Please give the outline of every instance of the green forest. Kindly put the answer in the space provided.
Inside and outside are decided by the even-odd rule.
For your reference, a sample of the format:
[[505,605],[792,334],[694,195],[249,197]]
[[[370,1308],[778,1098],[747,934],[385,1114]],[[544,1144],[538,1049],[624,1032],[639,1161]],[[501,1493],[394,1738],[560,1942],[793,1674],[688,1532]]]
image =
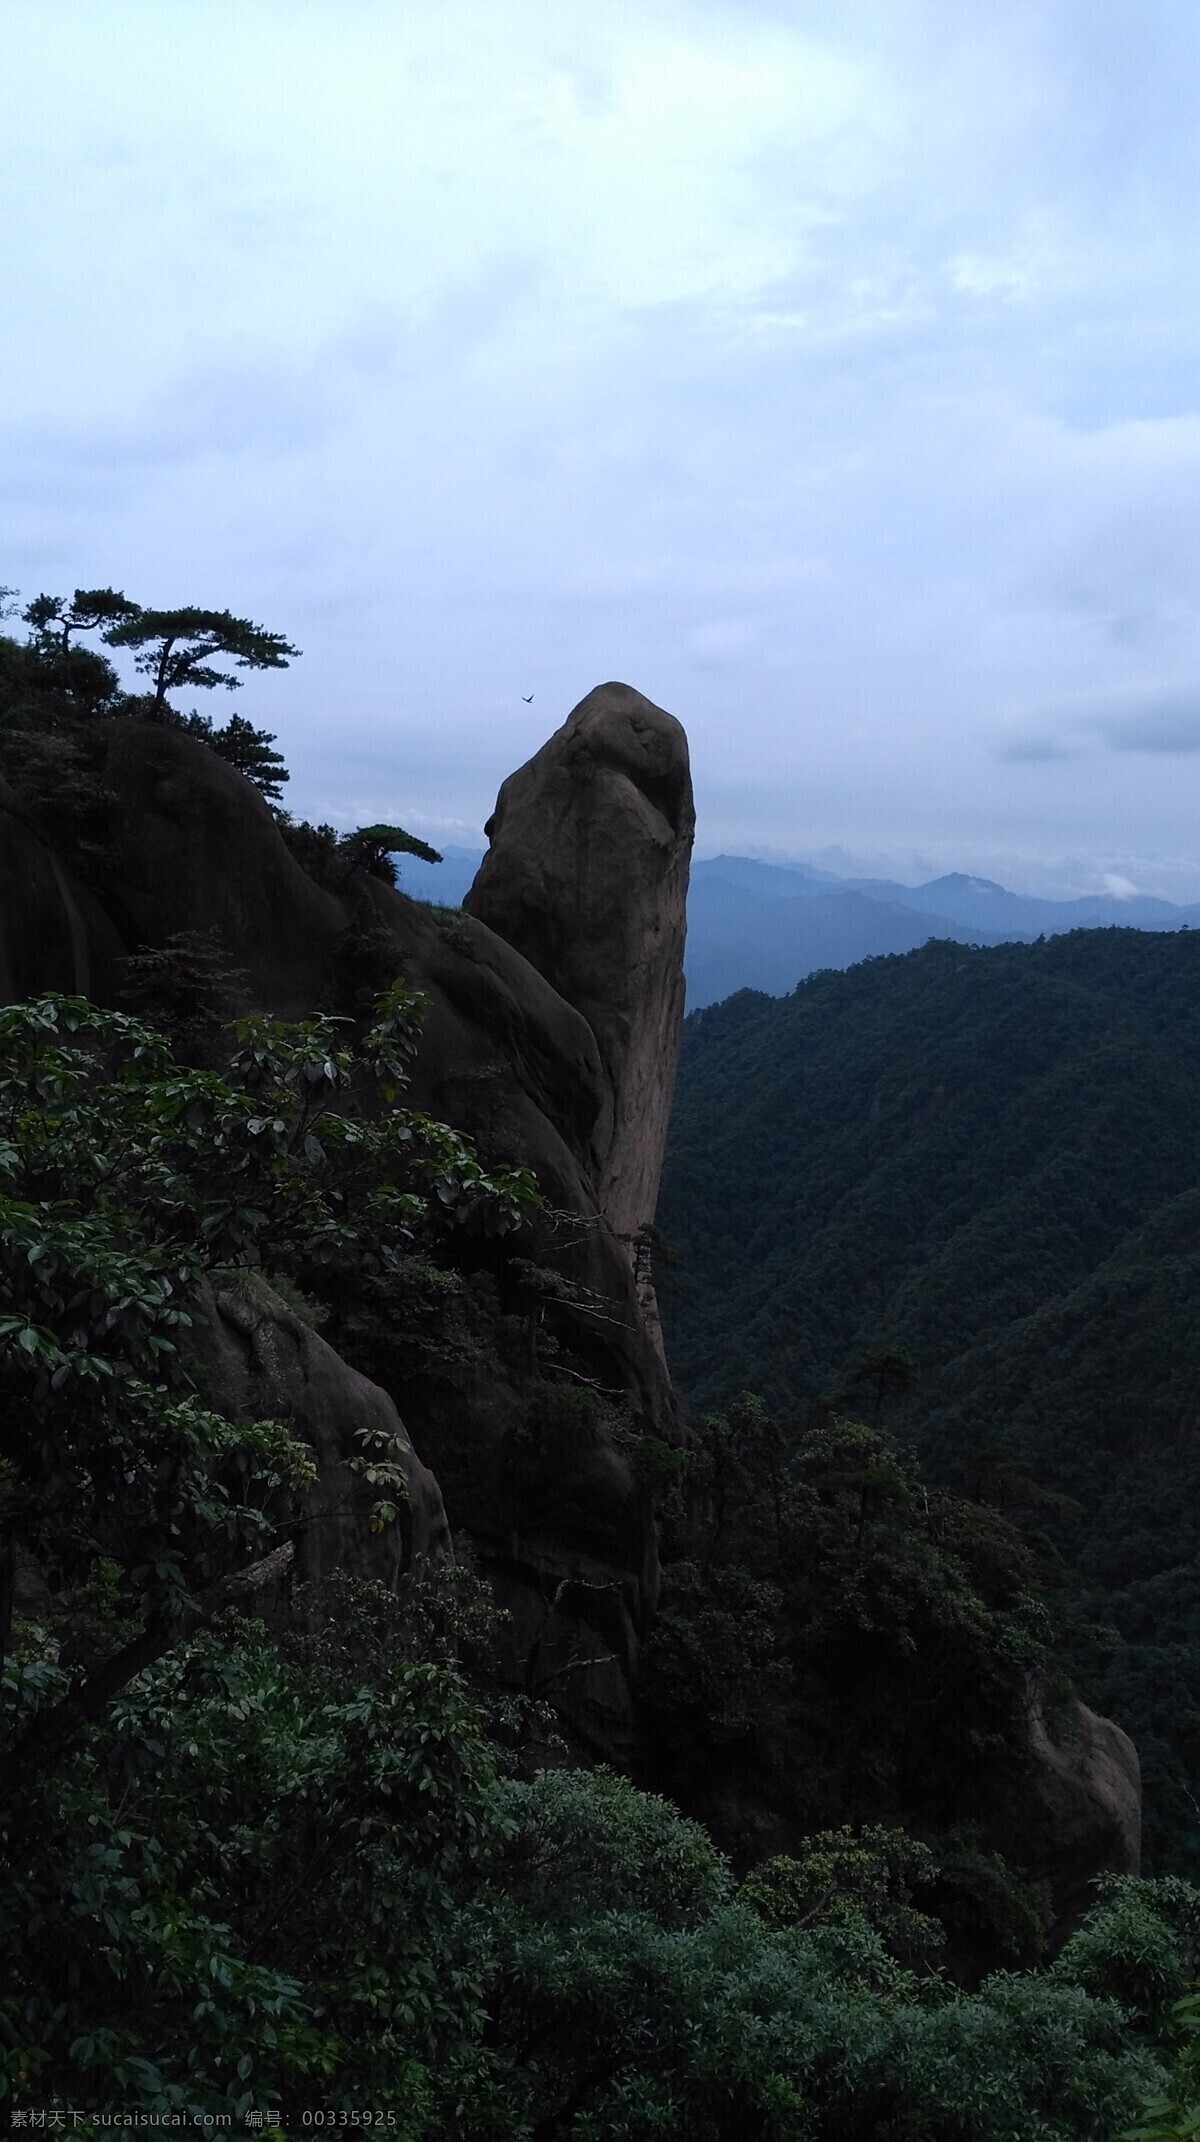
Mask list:
[[[0,2050],[11,2131],[48,2108],[159,2125],[379,2125],[411,2142],[1066,2142],[1200,2134],[1199,1890],[1186,1813],[1200,1755],[1189,1708],[1196,1089],[1194,938],[1101,933],[978,954],[947,946],[814,980],[788,1001],[740,997],[690,1022],[661,1233],[671,1361],[693,1421],[678,1444],[650,1435],[589,1375],[581,1290],[547,1238],[544,1188],[411,1098],[426,1006],[362,933],[343,944],[333,1000],[288,1021],[238,1002],[238,946],[176,934],[126,952],[108,1002],[46,991],[0,1008],[0,1631]],[[529,1480],[551,1439],[610,1451],[633,1468],[662,1549],[662,1597],[641,1661],[632,1774],[576,1761],[553,1688],[513,1681],[498,1608],[465,1540],[452,1561],[398,1561],[396,1582],[336,1566],[271,1610],[307,1522],[315,1459],[291,1422],[223,1393],[200,1342],[215,1285],[284,1310],[407,1403],[455,1373],[525,1392],[512,1443]],[[175,713],[166,691],[232,681],[213,662],[279,668],[296,650],[225,612],[143,612],[106,589],[30,605],[27,636],[0,638],[0,765],[7,809],[102,897],[117,853],[102,745],[111,724],[178,725],[275,806],[274,830],[317,885],[389,881],[403,829],[296,825],[277,805],[286,770],[268,732]],[[1069,1746],[1079,1694],[1135,1733],[1148,1775],[1148,1876],[1101,1876],[1067,1921],[1029,1811],[1031,1703]],[[384,1549],[412,1520],[400,1438],[363,1430],[348,1463]],[[105,656],[70,642],[89,629],[143,653],[154,692],[125,694]]]
[[[1128,1727],[1143,1758],[1146,1865],[1195,1878],[1200,1866],[1200,1716],[1195,1708],[1197,1624],[1197,1422],[1200,1418],[1200,936],[1095,929],[1036,944],[973,950],[947,944],[814,977],[783,1001],[743,994],[688,1021],[660,1218],[681,1262],[664,1275],[663,1308],[675,1377],[701,1410],[753,1389],[786,1418],[853,1396],[898,1437],[927,1480],[1007,1517],[1040,1559],[1060,1623],[1059,1646],[1087,1699]],[[886,1355],[900,1358],[889,1389]]]

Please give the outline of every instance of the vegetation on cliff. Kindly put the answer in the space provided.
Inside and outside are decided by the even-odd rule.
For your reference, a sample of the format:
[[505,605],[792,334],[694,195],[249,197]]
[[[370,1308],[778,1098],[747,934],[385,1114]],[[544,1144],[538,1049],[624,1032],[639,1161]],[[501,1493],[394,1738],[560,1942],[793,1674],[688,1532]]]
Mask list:
[[[517,1227],[537,1195],[522,1171],[485,1172],[466,1140],[400,1103],[420,1006],[398,983],[355,1048],[325,1019],[291,1029],[261,1017],[240,1023],[223,1072],[189,1070],[152,1027],[76,1000],[53,998],[0,1011],[0,1398],[7,1427],[0,1504],[5,1714],[0,1750],[0,1817],[7,1842],[0,2028],[18,2086],[47,2085],[105,2107],[128,2088],[135,2103],[220,2103],[269,2045],[291,2083],[367,2075],[359,2033],[309,2030],[314,2000],[299,1987],[320,1978],[311,1932],[327,1861],[337,1868],[332,1968],[354,1978],[349,1929],[391,1917],[418,1982],[442,1896],[438,1856],[469,1857],[479,1814],[466,1787],[484,1759],[483,1721],[438,1642],[374,1679],[362,1612],[311,1607],[307,1664],[290,1666],[262,1629],[235,1612],[287,1565],[313,1468],[285,1422],[234,1417],[207,1398],[189,1340],[203,1276],[252,1268],[286,1283],[318,1271],[335,1291],[379,1273],[403,1294],[402,1261],[453,1226]],[[376,1526],[396,1524],[405,1486],[394,1453],[367,1440],[354,1462],[373,1487]],[[383,1980],[400,2006],[409,1981],[386,1945],[365,1969],[377,1999],[338,1989],[375,2022]],[[334,1673],[331,1628],[350,1651]],[[403,1836],[402,1869],[379,1844]],[[403,1796],[410,1815],[397,1825],[391,1795]]]
[[[272,805],[285,838],[306,869],[321,882],[342,882],[360,867],[394,884],[393,854],[404,853],[438,863],[438,852],[400,827],[380,824],[339,835],[332,827],[295,820],[281,805],[282,788],[291,777],[274,735],[236,714],[219,726],[194,708],[184,715],[166,697],[169,691],[239,689],[243,680],[229,669],[285,669],[300,653],[283,636],[225,612],[189,607],[172,610],[143,609],[116,590],[76,590],[72,599],[41,594],[20,613],[30,632],[24,641],[0,634],[0,775],[11,784],[22,807],[47,837],[70,846],[72,863],[86,877],[103,864],[115,797],[103,779],[103,729],[113,719],[152,719],[184,729],[244,775]],[[93,631],[108,646],[130,650],[153,688],[147,694],[125,692],[113,663],[77,637]],[[13,591],[0,589],[0,618],[12,608],[1,599]]]
[[921,1892],[937,1923],[933,1957],[946,1945],[961,1976],[988,1964],[1034,1962],[1043,1952],[1050,1913],[1031,1826],[1017,1836],[1011,1812],[1028,1800],[1027,1716],[1031,1691],[1051,1669],[1054,1626],[1037,1560],[1007,1521],[958,1497],[924,1490],[913,1464],[881,1430],[827,1408],[789,1429],[748,1399],[706,1423],[694,1484],[705,1517],[688,1528],[685,1556],[667,1562],[660,1612],[644,1665],[641,1694],[651,1774],[746,1867],[847,1823],[922,1839]]

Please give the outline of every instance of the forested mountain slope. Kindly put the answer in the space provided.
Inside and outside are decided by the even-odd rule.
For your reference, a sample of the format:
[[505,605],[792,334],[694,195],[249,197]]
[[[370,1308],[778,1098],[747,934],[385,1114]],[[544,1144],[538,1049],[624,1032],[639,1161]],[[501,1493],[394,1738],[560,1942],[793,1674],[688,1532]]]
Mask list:
[[1200,1715],[1192,1693],[1200,1660],[1200,1590],[1195,1490],[1200,1484],[1200,935],[1088,930],[1032,945],[969,950],[950,943],[812,978],[782,1002],[745,993],[688,1020],[660,1217],[663,1234],[682,1259],[663,1295],[672,1373],[700,1409],[752,1389],[786,1414],[843,1391],[872,1349],[906,1348],[917,1366],[918,1391],[891,1423],[919,1444],[928,1472],[1049,1532],[1070,1566],[1077,1664],[1093,1697],[1136,1736],[1147,1770],[1147,1841],[1152,1861],[1194,1864]]

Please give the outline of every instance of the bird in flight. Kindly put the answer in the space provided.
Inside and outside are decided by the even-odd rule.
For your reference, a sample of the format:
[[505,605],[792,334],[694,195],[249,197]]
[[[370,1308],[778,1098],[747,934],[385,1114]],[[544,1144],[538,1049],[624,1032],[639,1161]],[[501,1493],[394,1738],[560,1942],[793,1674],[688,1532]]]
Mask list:
[[532,694],[528,695],[521,695],[523,702],[527,704],[532,703],[533,696],[535,695]]

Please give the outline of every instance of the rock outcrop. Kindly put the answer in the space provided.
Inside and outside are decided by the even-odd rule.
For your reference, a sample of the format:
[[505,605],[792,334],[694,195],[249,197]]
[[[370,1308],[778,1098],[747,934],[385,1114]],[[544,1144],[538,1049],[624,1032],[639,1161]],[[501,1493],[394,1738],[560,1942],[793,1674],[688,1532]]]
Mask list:
[[124,948],[112,921],[58,853],[30,823],[8,785],[0,781],[0,1002],[13,1002],[48,991],[105,998],[112,989],[116,961]]
[[[66,847],[59,855],[18,819],[0,812],[0,889],[8,868],[14,890],[7,989],[10,996],[71,987],[112,1002],[120,956],[185,931],[219,930],[231,966],[249,974],[244,1006],[288,1017],[348,1008],[350,995],[400,974],[427,996],[427,1011],[412,1080],[412,1102],[474,1136],[489,1162],[519,1161],[536,1172],[549,1210],[536,1258],[553,1266],[563,1298],[545,1311],[561,1335],[547,1362],[532,1325],[527,1363],[460,1360],[371,1402],[397,1405],[420,1456],[412,1538],[366,1534],[336,1467],[338,1427],[354,1373],[287,1311],[264,1312],[223,1298],[215,1326],[220,1384],[235,1400],[275,1377],[300,1415],[337,1387],[310,1433],[334,1486],[320,1491],[305,1557],[346,1554],[355,1568],[383,1575],[442,1525],[429,1499],[433,1474],[452,1529],[465,1533],[509,1616],[507,1670],[513,1682],[552,1700],[582,1750],[623,1763],[633,1752],[632,1675],[658,1592],[654,1518],[634,1461],[641,1436],[677,1444],[686,1434],[641,1305],[624,1235],[650,1213],[666,1125],[681,1003],[682,896],[691,807],[682,730],[630,692],[630,716],[587,724],[599,741],[576,762],[579,788],[610,799],[597,826],[558,780],[563,820],[608,861],[580,879],[610,889],[577,919],[593,931],[593,976],[562,941],[560,978],[476,917],[434,911],[360,870],[330,890],[299,867],[261,795],[232,768],[186,732],[138,718],[111,722],[97,738],[97,779],[115,798],[103,855],[89,857],[86,888]],[[624,1430],[620,1446],[562,1396],[573,1384],[601,1391]],[[468,1282],[494,1321],[518,1322],[485,1268]],[[636,913],[619,900],[621,837],[630,840],[623,881],[641,887]],[[659,928],[651,913],[655,884],[662,889],[669,921]]]
[[100,896],[128,951],[141,944],[158,945],[178,932],[218,930],[234,961],[251,979],[250,1003],[289,1018],[312,1013],[346,918],[342,902],[312,881],[289,852],[260,793],[205,745],[175,729],[149,720],[112,721],[105,737],[101,778],[118,800]]
[[625,684],[608,683],[592,691],[534,757],[504,782],[486,831],[491,844],[464,907],[517,950],[583,1015],[596,1038],[605,1080],[604,1106],[593,1127],[591,1152],[601,1209],[619,1237],[631,1244],[654,1217],[682,1026],[685,908],[694,818],[686,739],[680,723]]
[[1029,1749],[1033,1764],[1029,1803],[1021,1808],[1022,1830],[1012,1843],[1034,1876],[1047,1881],[1053,1903],[1055,1943],[1063,1941],[1095,1900],[1091,1884],[1100,1873],[1137,1874],[1140,1870],[1141,1828],[1141,1786],[1139,1758],[1133,1742],[1118,1725],[1075,1703],[1070,1733],[1057,1740],[1051,1732],[1039,1704],[1034,1703],[1029,1720]]
[[[247,1416],[281,1417],[313,1451],[318,1479],[306,1498],[292,1567],[295,1579],[311,1583],[335,1569],[348,1569],[394,1588],[400,1576],[418,1560],[443,1561],[451,1552],[449,1527],[438,1483],[418,1457],[389,1395],[350,1366],[322,1338],[258,1278],[239,1289],[226,1285],[204,1288],[192,1342],[223,1402]],[[374,1451],[383,1450],[404,1476],[408,1493],[397,1522],[372,1532],[370,1519],[375,1494],[351,1462],[364,1455],[363,1432]]]

